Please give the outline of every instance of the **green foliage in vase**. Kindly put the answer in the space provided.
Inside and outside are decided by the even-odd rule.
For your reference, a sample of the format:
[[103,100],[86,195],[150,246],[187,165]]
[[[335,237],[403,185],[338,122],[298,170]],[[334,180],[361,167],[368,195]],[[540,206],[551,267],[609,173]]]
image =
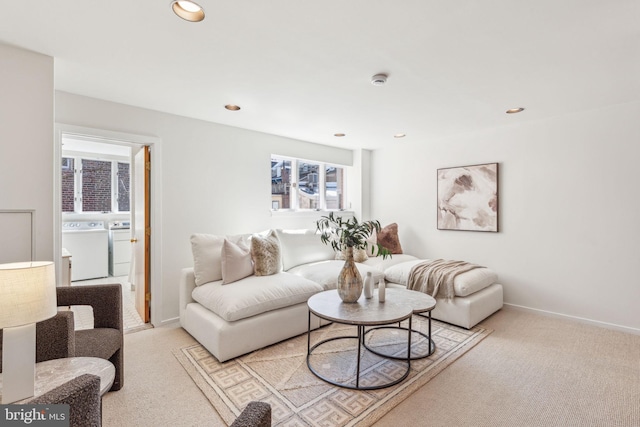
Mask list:
[[[349,247],[357,249],[367,249],[368,244],[367,239],[375,229],[378,233],[381,229],[380,221],[374,220],[359,222],[355,216],[344,220],[341,216],[336,216],[331,211],[328,216],[322,216],[316,223],[317,229],[320,233],[321,241],[325,244],[330,244],[335,251],[341,251]],[[377,255],[382,255],[384,259],[391,256],[390,251],[379,244],[375,243]]]

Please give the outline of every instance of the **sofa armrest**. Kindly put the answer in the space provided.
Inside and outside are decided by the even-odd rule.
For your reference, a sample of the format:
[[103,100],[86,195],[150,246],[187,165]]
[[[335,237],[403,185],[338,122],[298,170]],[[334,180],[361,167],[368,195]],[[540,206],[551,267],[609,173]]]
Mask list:
[[75,356],[75,347],[74,314],[72,311],[60,311],[52,318],[36,323],[36,362],[40,362],[55,359],[71,357]]
[[271,427],[271,407],[268,403],[255,401],[251,401],[245,408],[235,421],[231,425],[230,427]]
[[[54,359],[74,357],[75,351],[74,314],[70,311],[63,311],[58,313],[52,318],[36,323],[36,362],[40,362]],[[0,328],[0,372],[2,372],[2,352],[3,332]]]
[[101,426],[101,407],[100,384],[100,376],[89,374],[83,374],[40,396],[33,399],[26,403],[47,405],[54,404],[69,404],[69,425],[73,427],[96,426]]
[[180,275],[179,294],[179,302],[180,318],[182,319],[184,310],[189,303],[195,302],[192,297],[192,293],[196,286],[195,281],[195,276],[193,268],[183,268]]
[[84,305],[93,307],[94,325],[95,328],[111,328],[123,331],[122,300],[122,287],[118,284],[109,284],[105,285],[88,285],[65,287],[59,287],[56,289],[57,293],[57,302],[58,306],[63,306]]

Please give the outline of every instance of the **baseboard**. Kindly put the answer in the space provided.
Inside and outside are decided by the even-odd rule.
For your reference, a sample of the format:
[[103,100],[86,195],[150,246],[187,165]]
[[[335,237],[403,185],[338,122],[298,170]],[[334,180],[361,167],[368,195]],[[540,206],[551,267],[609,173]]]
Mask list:
[[640,335],[640,329],[620,325],[574,316],[542,310],[508,303],[504,303],[503,308],[512,309],[522,311],[539,314],[551,317],[561,318],[573,320],[578,322],[601,327],[608,329],[615,330],[636,335]]
[[180,318],[178,317],[173,317],[175,318],[166,319],[160,322],[160,323],[159,327],[171,325],[176,324],[176,323],[179,324]]

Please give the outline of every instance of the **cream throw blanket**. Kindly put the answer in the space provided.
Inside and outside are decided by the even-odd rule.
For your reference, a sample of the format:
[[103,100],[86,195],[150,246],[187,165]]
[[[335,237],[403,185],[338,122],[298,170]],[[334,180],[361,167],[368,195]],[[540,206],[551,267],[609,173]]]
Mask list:
[[436,296],[450,299],[455,296],[454,283],[454,278],[458,275],[476,268],[484,268],[481,266],[462,261],[456,261],[438,259],[422,262],[414,266],[411,270],[408,278],[407,289],[423,292],[435,298]]

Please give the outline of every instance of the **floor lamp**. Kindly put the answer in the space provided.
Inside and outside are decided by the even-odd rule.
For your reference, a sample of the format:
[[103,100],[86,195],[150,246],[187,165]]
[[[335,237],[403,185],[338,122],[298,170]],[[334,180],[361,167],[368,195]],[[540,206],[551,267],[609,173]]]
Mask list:
[[57,312],[55,276],[55,268],[53,262],[23,262],[19,263],[0,264],[0,328],[3,332],[2,360],[3,364],[2,381],[2,404],[12,403],[33,396],[35,387],[36,331],[36,323],[54,316]]

